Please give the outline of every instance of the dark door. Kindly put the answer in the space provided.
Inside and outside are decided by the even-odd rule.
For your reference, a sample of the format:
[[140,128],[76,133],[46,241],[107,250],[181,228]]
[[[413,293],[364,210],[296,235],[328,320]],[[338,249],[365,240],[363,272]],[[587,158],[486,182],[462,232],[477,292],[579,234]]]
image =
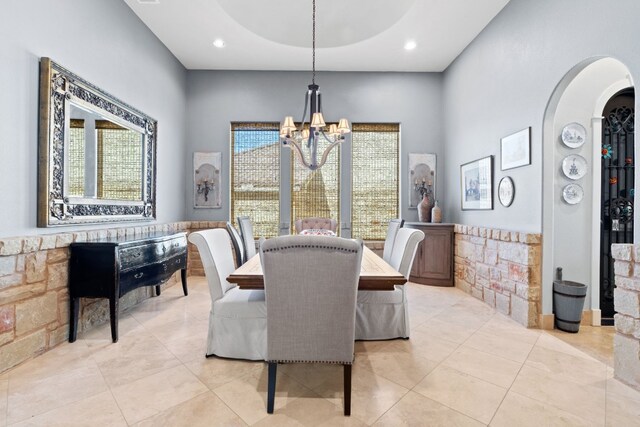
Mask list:
[[602,325],[613,325],[614,308],[613,297],[615,285],[614,280],[614,264],[611,255],[611,245],[615,243],[633,243],[634,171],[635,162],[634,153],[634,89],[629,89],[618,93],[608,101],[603,111],[603,123],[601,169],[601,236],[600,249],[601,253],[600,264],[600,305],[602,321]]

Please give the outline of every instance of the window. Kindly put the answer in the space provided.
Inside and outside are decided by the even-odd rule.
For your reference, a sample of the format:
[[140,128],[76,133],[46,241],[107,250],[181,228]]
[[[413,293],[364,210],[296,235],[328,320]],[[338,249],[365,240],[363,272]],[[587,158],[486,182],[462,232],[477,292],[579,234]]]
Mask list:
[[[399,217],[399,124],[352,124],[351,145],[351,163],[341,163],[340,148],[334,148],[321,168],[312,172],[300,164],[294,152],[287,149],[283,153],[291,153],[291,172],[282,174],[287,180],[282,188],[291,188],[287,194],[280,194],[281,165],[280,161],[281,147],[279,136],[279,123],[242,123],[231,124],[231,218],[235,224],[237,216],[249,216],[253,223],[255,237],[273,237],[278,235],[280,222],[289,222],[293,231],[295,219],[311,217],[323,217],[335,219],[339,223],[344,216],[348,217],[351,208],[351,237],[369,240],[385,240],[388,220]],[[341,176],[352,181],[351,194],[341,194]],[[318,149],[320,157],[329,143],[321,140]]]
[[143,164],[142,155],[143,147],[141,133],[125,128],[106,120],[96,120],[95,125],[97,140],[97,185],[98,198],[122,200],[142,200],[142,191],[141,180]]
[[[295,230],[294,223],[296,219],[315,217],[330,218],[335,219],[339,224],[340,220],[340,150],[336,147],[330,153],[325,164],[315,171],[311,171],[300,164],[295,154],[292,154],[292,177],[293,175],[291,194],[291,230]],[[319,160],[325,148],[330,144],[326,141],[321,141],[318,146]]]
[[235,224],[238,216],[250,216],[254,229],[254,236],[273,237],[278,235],[278,227],[280,219],[280,156],[279,123],[231,123],[231,217]]
[[352,183],[352,237],[368,240],[385,240],[388,221],[399,216],[399,182],[398,178],[399,124],[354,124],[352,126],[352,165],[351,169]]
[[74,197],[85,197],[85,191],[85,122],[81,119],[70,119],[69,142],[67,152],[67,157],[68,195]]

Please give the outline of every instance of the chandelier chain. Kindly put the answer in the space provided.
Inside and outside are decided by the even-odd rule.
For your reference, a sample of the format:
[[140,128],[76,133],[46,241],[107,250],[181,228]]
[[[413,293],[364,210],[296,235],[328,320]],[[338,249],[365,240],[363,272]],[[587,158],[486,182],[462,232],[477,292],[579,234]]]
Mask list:
[[312,14],[312,84],[316,85],[315,84],[315,63],[316,55],[315,57],[316,37],[316,1],[312,0],[313,13]]

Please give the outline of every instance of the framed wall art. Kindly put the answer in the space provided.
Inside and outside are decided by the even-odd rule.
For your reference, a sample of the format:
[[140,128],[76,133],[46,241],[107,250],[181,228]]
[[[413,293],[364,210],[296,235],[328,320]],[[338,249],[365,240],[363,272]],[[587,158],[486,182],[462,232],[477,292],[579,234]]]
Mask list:
[[461,165],[460,169],[461,199],[461,206],[462,210],[493,210],[493,204],[492,183],[493,177],[493,156],[489,156]]
[[193,162],[194,174],[194,208],[221,208],[221,152],[194,152]]
[[531,165],[531,126],[501,139],[501,170],[506,170],[528,165]]
[[501,204],[505,207],[509,207],[513,202],[515,195],[515,186],[511,177],[505,175],[500,181],[498,187],[498,198]]
[[424,153],[409,153],[409,208],[416,208],[422,199],[420,188],[430,186],[434,199],[436,198],[436,155]]

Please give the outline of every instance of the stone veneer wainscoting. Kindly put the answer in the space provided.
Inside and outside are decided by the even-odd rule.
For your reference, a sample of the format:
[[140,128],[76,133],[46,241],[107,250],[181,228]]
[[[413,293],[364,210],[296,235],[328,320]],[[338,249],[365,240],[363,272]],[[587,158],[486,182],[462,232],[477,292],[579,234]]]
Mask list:
[[614,306],[617,313],[614,317],[616,333],[614,337],[614,365],[615,377],[628,384],[640,390],[640,244],[612,244],[612,255],[615,260],[614,270],[615,275]]
[[455,225],[455,241],[454,263],[455,267],[455,286],[477,298],[526,327],[538,327],[541,310],[541,259],[542,254],[540,234],[526,233],[461,225]]
[[[69,244],[73,242],[90,241],[108,237],[142,237],[155,232],[167,232],[192,231],[208,228],[224,227],[226,222],[185,221],[165,224],[67,232],[34,236],[7,238],[0,238],[0,373],[54,347],[68,339],[69,323],[68,268]],[[108,300],[82,298],[78,328],[81,333],[109,320]],[[154,295],[152,287],[141,287],[127,294],[120,301],[120,308],[124,310]],[[201,263],[193,245],[189,244],[189,274],[204,275]],[[178,271],[164,286],[170,286],[180,281]]]

